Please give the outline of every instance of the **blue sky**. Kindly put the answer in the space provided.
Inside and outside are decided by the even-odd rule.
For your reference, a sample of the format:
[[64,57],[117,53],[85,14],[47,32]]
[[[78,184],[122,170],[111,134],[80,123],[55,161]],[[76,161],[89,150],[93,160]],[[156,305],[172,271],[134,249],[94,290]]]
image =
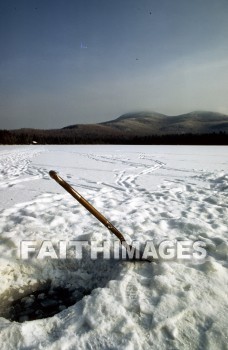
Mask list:
[[148,110],[173,115],[189,112],[195,110],[211,110],[228,114],[228,0],[222,0],[110,0],[0,0],[0,104],[1,128],[20,128],[24,127],[45,128],[58,128],[71,124],[100,122],[112,119],[126,112]]

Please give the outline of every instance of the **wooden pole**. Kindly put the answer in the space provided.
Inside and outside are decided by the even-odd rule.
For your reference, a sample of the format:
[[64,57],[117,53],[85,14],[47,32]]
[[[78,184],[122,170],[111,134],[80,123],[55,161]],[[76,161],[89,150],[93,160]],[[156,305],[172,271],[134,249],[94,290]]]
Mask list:
[[[125,239],[121,232],[106,218],[92,205],[74,189],[64,180],[54,171],[52,169],[49,173],[50,176],[69,193],[83,206],[94,216],[106,227],[114,234],[117,236],[121,243],[125,248],[130,250],[135,249],[135,257],[136,255],[136,248],[133,247],[128,244]],[[143,260],[151,262],[152,260],[147,259],[143,259],[141,258],[142,254],[143,253],[139,252],[139,260]]]

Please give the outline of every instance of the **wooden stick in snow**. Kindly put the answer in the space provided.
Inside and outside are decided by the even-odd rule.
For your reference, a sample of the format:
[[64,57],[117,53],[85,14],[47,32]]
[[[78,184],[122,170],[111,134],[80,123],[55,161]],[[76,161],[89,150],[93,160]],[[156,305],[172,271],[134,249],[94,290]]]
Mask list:
[[[114,234],[117,236],[121,243],[126,249],[130,251],[135,248],[135,256],[137,256],[137,252],[136,248],[133,247],[127,243],[124,237],[120,231],[106,218],[94,207],[83,197],[64,180],[54,171],[52,169],[49,173],[50,176],[69,193],[83,206],[94,216],[106,227]],[[146,259],[141,259],[142,253],[138,251],[139,260],[143,260],[151,262],[153,260]]]

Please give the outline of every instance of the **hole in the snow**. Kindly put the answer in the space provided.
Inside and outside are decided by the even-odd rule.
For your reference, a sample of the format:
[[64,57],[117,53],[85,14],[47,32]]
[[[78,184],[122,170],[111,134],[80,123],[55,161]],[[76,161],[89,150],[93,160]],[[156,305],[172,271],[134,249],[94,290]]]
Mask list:
[[[29,321],[51,317],[81,300],[85,296],[90,294],[96,288],[102,288],[106,286],[109,281],[117,278],[123,267],[122,262],[114,259],[105,260],[101,257],[95,260],[87,259],[76,260],[72,259],[60,260],[52,260],[44,263],[42,271],[42,284],[38,281],[32,288],[29,284],[19,289],[7,289],[1,297],[0,308],[0,316],[12,321],[20,322]],[[34,275],[36,276],[37,267],[34,267]],[[29,281],[29,276],[24,277]],[[29,265],[32,267],[32,260]]]
[[92,291],[81,288],[78,289],[76,293],[71,290],[67,288],[61,287],[53,287],[49,286],[48,288],[42,289],[34,292],[26,296],[13,302],[10,307],[9,312],[8,318],[12,321],[22,322],[45,318],[50,317],[56,314],[70,306],[74,304],[85,296],[91,293]]

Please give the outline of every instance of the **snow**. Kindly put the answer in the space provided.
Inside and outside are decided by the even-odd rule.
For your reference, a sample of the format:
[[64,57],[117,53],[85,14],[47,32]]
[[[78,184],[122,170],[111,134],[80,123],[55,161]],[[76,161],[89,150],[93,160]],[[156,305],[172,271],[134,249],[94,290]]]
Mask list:
[[[2,349],[140,349],[227,349],[228,337],[227,305],[228,295],[227,253],[228,181],[228,147],[153,146],[32,146],[0,146],[0,189],[1,193],[0,224],[0,340]],[[164,240],[199,240],[206,243],[207,255],[205,261],[181,260],[149,262],[132,262],[103,259],[91,260],[87,246],[83,250],[83,259],[38,259],[34,257],[23,261],[17,254],[22,241],[36,240],[38,246],[45,240],[51,240],[56,247],[60,241],[85,240],[98,242],[114,240],[113,235],[54,181],[47,173],[51,170],[55,170],[111,221],[124,235],[128,240],[137,240],[142,243],[150,239],[157,244]],[[41,304],[45,302],[43,290],[48,286],[50,293],[59,288],[65,288],[72,293],[73,304],[67,308],[64,300],[56,314],[46,318],[29,321],[26,315],[18,322],[8,320],[11,302],[23,298],[26,305],[32,305],[35,293],[41,291],[37,298]]]

